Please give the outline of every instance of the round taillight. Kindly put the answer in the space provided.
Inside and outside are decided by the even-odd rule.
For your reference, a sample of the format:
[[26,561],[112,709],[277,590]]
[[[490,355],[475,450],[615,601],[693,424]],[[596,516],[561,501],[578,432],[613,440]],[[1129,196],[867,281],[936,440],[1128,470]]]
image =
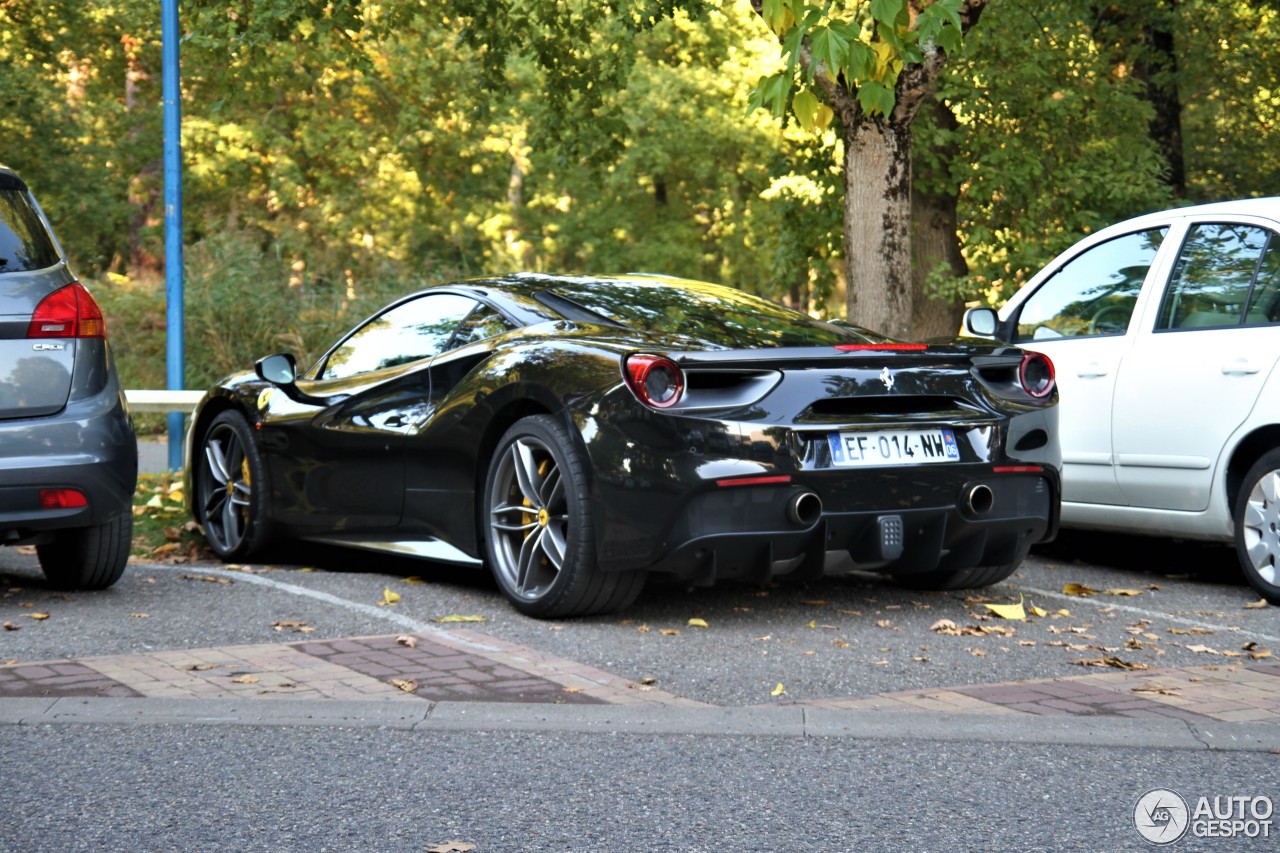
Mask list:
[[658,408],[667,408],[678,402],[684,390],[684,378],[683,373],[677,364],[668,358],[645,354],[630,355],[625,361],[624,370],[629,386],[642,403]]
[[1040,353],[1029,352],[1024,354],[1019,370],[1019,379],[1024,390],[1034,398],[1041,399],[1049,396],[1055,388],[1055,372],[1051,360],[1046,356]]

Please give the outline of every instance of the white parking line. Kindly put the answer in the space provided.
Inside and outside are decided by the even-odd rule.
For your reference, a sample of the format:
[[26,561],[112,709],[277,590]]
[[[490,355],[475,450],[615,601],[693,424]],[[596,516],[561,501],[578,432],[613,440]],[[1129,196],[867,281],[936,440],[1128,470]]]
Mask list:
[[1101,609],[1118,610],[1139,615],[1154,620],[1161,620],[1221,632],[1226,632],[1267,641],[1276,644],[1280,644],[1280,637],[1274,636],[1253,630],[1243,626],[1227,626],[1183,617],[1118,603],[1107,602],[1089,597],[1068,595],[1063,593],[1023,586],[1018,586],[1019,591],[1029,594],[1070,602],[1078,605],[1085,604]]
[[461,638],[441,627],[406,616],[388,607],[377,607],[341,598],[328,593],[278,581],[258,574],[241,571],[184,565],[148,564],[147,570],[181,571],[192,574],[207,574],[247,583],[261,585],[283,592],[313,599],[367,616],[390,622],[415,633],[435,634],[447,638],[450,645],[465,646],[480,652],[495,651],[496,647]]

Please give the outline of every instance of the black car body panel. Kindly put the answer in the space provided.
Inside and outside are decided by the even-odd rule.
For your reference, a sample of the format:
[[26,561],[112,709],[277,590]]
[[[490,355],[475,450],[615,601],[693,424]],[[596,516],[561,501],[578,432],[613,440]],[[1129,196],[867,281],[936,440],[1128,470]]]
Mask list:
[[[1055,393],[1036,400],[1017,383],[1023,353],[1014,347],[959,342],[908,349],[864,330],[827,325],[767,304],[776,325],[798,324],[794,338],[826,339],[826,345],[754,340],[751,331],[718,328],[704,336],[689,323],[668,333],[644,327],[664,320],[655,310],[634,328],[586,303],[602,291],[617,305],[617,289],[640,309],[651,291],[668,310],[692,287],[714,299],[722,290],[709,285],[645,277],[589,278],[522,275],[456,284],[437,292],[467,295],[504,316],[509,330],[429,357],[340,379],[324,379],[326,355],[286,388],[246,371],[221,381],[199,406],[188,437],[188,453],[199,456],[205,431],[220,411],[239,410],[249,421],[269,479],[269,519],[286,535],[418,553],[459,563],[484,562],[487,523],[481,506],[487,472],[503,433],[528,415],[548,415],[564,426],[587,470],[597,567],[601,572],[667,571],[701,584],[728,577],[758,580],[795,571],[815,576],[837,563],[903,575],[1015,562],[1057,530],[1059,491]],[[837,464],[841,433],[943,429],[954,436],[953,461],[861,468]],[[677,401],[664,409],[642,403],[626,380],[625,360],[638,352],[678,364],[686,385]]]

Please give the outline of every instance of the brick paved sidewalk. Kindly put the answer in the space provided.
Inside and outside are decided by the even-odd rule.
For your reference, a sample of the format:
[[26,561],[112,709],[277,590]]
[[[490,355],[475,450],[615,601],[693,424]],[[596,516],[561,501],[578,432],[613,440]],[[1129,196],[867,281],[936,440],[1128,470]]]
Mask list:
[[[393,635],[93,657],[0,666],[0,697],[80,697],[93,696],[161,698],[352,699],[399,702],[432,701],[480,701],[705,707],[709,706],[572,661],[463,628],[426,634]],[[1258,664],[1170,668],[985,685],[890,692],[868,697],[807,700],[789,704],[837,709],[1026,715],[1156,717],[1227,722],[1280,721],[1280,664]]]

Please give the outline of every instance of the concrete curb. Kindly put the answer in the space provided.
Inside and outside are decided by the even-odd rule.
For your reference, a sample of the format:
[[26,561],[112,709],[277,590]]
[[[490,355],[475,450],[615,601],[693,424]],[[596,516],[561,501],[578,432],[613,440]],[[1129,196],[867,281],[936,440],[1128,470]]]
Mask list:
[[164,725],[305,726],[396,729],[429,732],[470,731],[513,731],[555,733],[834,738],[1003,744],[1014,743],[1103,748],[1112,747],[1250,752],[1280,752],[1280,731],[1266,723],[1193,723],[1171,719],[1137,719],[1109,716],[1082,717],[880,712],[799,707],[690,708],[602,705],[558,705],[499,702],[396,703],[352,700],[286,700],[270,702],[229,699],[158,699],[66,697],[57,699],[13,698],[0,700],[0,725]]

